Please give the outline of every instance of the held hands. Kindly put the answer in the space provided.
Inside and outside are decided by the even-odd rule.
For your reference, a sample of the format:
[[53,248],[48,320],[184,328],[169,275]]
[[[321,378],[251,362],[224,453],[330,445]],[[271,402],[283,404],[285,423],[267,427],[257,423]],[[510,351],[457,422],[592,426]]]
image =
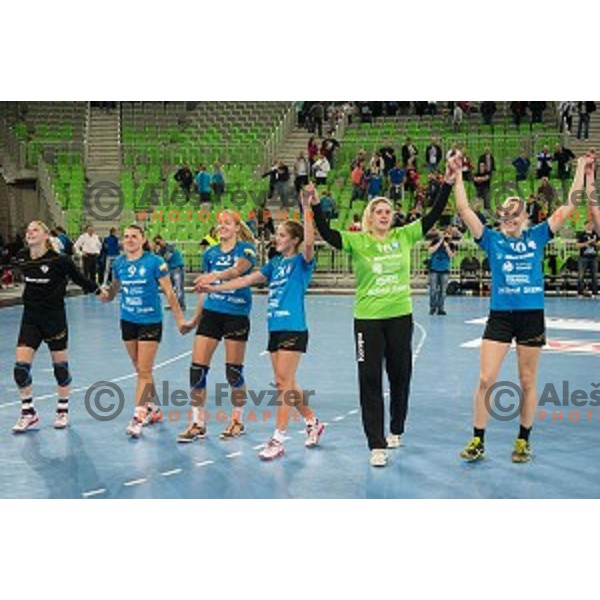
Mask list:
[[318,194],[314,184],[310,183],[303,188],[300,193],[300,198],[303,210],[304,212],[311,206],[318,204],[319,202]]
[[451,185],[455,183],[457,176],[462,176],[462,171],[463,161],[461,153],[457,153],[451,157],[447,160],[446,169],[444,180],[447,183]]
[[99,298],[101,302],[106,303],[110,302],[111,300],[107,289],[103,287],[100,288]]
[[179,332],[183,335],[186,335],[196,327],[195,323],[192,321],[185,321],[178,325]]
[[588,177],[594,177],[596,165],[596,153],[595,149],[590,149],[583,156],[578,159],[578,166],[583,163],[584,174]]

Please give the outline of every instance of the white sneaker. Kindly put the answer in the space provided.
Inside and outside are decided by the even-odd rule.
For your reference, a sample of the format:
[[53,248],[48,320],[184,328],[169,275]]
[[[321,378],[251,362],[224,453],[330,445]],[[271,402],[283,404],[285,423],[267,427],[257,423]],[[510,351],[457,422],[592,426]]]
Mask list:
[[307,425],[306,429],[307,437],[305,441],[305,446],[308,448],[312,448],[318,445],[320,438],[324,431],[325,425],[317,419],[314,425]]
[[390,434],[387,438],[386,440],[388,449],[396,449],[403,445],[402,442],[402,435],[400,434]]
[[31,414],[21,414],[17,422],[12,429],[13,433],[24,433],[28,430],[34,428],[39,422],[39,415],[35,412]]
[[126,430],[127,435],[131,436],[131,437],[136,439],[140,437],[142,432],[143,422],[135,417],[130,421],[130,422]]
[[277,441],[272,437],[268,442],[265,448],[260,451],[258,455],[261,460],[268,461],[276,459],[284,454],[284,447],[282,443]]
[[373,449],[371,451],[370,462],[371,466],[376,467],[385,467],[387,464],[388,455],[386,450],[382,449]]
[[64,429],[68,427],[69,423],[69,419],[68,412],[57,412],[55,416],[53,427],[56,429]]

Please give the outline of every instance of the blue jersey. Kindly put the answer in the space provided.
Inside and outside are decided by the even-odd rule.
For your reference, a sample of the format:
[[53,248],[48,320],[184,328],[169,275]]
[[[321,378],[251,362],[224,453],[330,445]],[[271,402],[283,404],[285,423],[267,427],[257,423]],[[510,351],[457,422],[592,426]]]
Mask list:
[[170,271],[175,270],[177,268],[183,268],[185,265],[181,251],[172,244],[166,244],[165,248],[160,248],[158,254],[164,259],[167,264]]
[[120,253],[120,246],[118,237],[113,235],[108,235],[110,236],[105,237],[103,243],[103,248],[105,251],[107,256],[112,257],[118,256]]
[[268,332],[281,331],[306,331],[307,327],[305,315],[304,296],[316,264],[314,258],[310,263],[306,262],[302,254],[296,254],[291,257],[276,256],[261,269],[261,273],[266,277],[269,283],[268,310]]
[[[203,269],[206,274],[225,270],[234,266],[238,259],[245,259],[252,265],[243,275],[250,273],[256,264],[256,250],[254,245],[248,242],[238,241],[231,251],[223,252],[220,245],[212,246],[205,251],[203,257]],[[204,309],[227,314],[249,316],[252,304],[252,295],[249,287],[239,290],[220,292],[213,292],[206,295]]]
[[483,235],[476,243],[488,254],[492,281],[491,310],[503,311],[534,310],[544,308],[544,287],[543,264],[544,248],[553,235],[546,220],[535,227],[525,230],[519,238],[513,238],[485,227]]
[[195,181],[197,189],[200,193],[207,193],[211,191],[211,176],[207,171],[202,171],[197,174]]
[[159,290],[159,279],[168,276],[168,268],[163,259],[149,252],[144,252],[140,258],[130,261],[123,255],[118,257],[113,264],[113,278],[119,280],[121,288],[121,319],[137,324],[154,324],[162,321],[162,308]]
[[380,175],[372,175],[369,181],[368,188],[368,196],[377,196],[381,194],[382,180]]
[[403,183],[405,176],[404,170],[398,167],[395,167],[390,170],[388,174],[392,185],[400,185]]
[[[450,270],[451,262],[451,258],[443,244],[435,251],[431,255],[431,263],[430,270],[433,272],[444,273],[448,273]],[[450,249],[453,250],[453,247],[450,243]]]

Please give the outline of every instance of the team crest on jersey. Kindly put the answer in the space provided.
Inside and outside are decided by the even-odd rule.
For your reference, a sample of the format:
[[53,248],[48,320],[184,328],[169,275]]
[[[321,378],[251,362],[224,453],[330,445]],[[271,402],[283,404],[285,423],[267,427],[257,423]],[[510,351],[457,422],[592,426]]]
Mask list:
[[139,275],[140,277],[144,277],[146,273],[146,268],[143,266],[141,266],[139,270]]
[[534,240],[530,240],[527,244],[527,247],[532,250],[536,250],[537,249],[537,245],[535,241]]
[[508,273],[512,272],[514,270],[514,266],[511,262],[507,261],[503,264],[502,268],[503,272]]
[[46,265],[42,265],[40,268],[43,273],[45,274],[49,271],[49,267]]

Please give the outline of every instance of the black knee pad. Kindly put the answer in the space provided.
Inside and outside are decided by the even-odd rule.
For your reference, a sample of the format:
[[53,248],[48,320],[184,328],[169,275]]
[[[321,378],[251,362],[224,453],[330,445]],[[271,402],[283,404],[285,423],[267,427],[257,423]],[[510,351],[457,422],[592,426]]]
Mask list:
[[72,382],[72,378],[69,371],[69,366],[67,361],[62,362],[53,363],[54,375],[57,382],[58,386],[63,387],[68,386]]
[[228,382],[231,387],[235,388],[239,388],[243,386],[245,382],[243,374],[244,365],[238,365],[230,363],[226,363],[226,377]]
[[18,388],[21,389],[28,387],[32,384],[31,365],[30,363],[20,362],[16,362],[14,366],[14,380]]
[[206,388],[207,382],[207,377],[209,370],[209,366],[203,365],[196,363],[192,363],[190,370],[190,388],[193,390],[202,390]]

